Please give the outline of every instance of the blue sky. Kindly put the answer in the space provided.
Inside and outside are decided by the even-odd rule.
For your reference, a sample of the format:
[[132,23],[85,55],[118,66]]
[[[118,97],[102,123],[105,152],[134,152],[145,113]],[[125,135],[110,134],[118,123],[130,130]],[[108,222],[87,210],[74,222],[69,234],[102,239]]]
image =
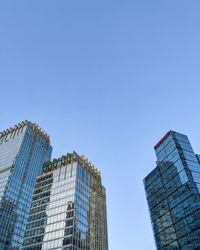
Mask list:
[[100,1],[82,0],[15,1],[1,0],[0,6],[0,131],[26,119],[36,122],[50,134],[53,147],[53,158],[74,150],[86,155],[102,173],[103,182],[107,189],[107,207],[110,250],[150,250],[155,248],[142,179],[155,167],[155,156],[153,147],[169,129],[187,134],[196,152],[200,152],[200,117],[199,113],[200,101],[200,17],[199,12],[200,4],[199,0],[104,0]]

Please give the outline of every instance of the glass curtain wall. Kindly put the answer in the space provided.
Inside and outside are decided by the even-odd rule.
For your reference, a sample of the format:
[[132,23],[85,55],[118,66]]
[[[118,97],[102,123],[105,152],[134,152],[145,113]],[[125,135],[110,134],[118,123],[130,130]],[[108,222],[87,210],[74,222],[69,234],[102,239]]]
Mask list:
[[105,188],[100,184],[100,176],[86,161],[84,164],[84,158],[79,156],[74,152],[63,157],[44,167],[44,173],[38,177],[25,235],[24,249],[28,250],[39,249],[54,249],[77,250],[81,249],[88,250],[108,250],[107,233],[106,202]]

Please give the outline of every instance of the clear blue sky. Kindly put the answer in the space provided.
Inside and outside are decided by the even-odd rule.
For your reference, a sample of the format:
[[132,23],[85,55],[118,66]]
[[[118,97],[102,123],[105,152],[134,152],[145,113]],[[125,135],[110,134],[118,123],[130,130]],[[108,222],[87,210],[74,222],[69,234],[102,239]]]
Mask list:
[[35,121],[50,134],[53,147],[53,158],[73,150],[86,155],[102,172],[103,182],[107,189],[107,198],[109,241],[110,250],[150,250],[155,248],[142,179],[155,167],[155,156],[153,147],[169,129],[187,134],[196,152],[200,152],[200,27],[200,0],[103,0],[99,1],[89,0],[41,0],[18,1],[1,0],[0,5],[0,130],[5,129],[25,119]]

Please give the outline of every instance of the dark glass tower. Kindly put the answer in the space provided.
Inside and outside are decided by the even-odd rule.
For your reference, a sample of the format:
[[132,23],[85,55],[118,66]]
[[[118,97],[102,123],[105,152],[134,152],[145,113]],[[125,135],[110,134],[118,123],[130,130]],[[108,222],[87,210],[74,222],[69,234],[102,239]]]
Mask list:
[[49,144],[50,144],[49,136],[35,124],[28,121],[21,122],[14,127],[0,133],[0,249],[21,249],[30,207],[35,186],[36,178],[41,173],[43,162],[49,160],[51,156],[52,148]]
[[106,202],[106,194],[105,189],[101,183],[101,175],[84,156],[80,156],[74,152],[51,162],[44,163],[43,172],[38,178],[35,189],[24,240],[24,250],[54,249],[65,250],[108,250],[107,227]]
[[194,250],[200,249],[200,166],[198,154],[196,156],[187,137],[187,136],[170,130],[158,143],[154,148],[157,156],[157,167],[144,179],[144,183],[154,234],[157,249],[171,249]]

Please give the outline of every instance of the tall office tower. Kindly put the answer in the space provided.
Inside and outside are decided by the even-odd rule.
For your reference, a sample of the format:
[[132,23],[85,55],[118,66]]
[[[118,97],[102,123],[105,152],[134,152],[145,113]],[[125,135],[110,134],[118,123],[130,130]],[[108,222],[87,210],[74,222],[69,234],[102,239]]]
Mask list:
[[40,129],[37,125],[27,121],[26,121],[19,124],[14,127],[0,133],[0,249],[21,249],[30,207],[35,186],[36,178],[41,173],[43,162],[49,160],[51,156],[52,147],[49,144],[49,136]]
[[158,143],[154,148],[157,156],[157,166],[144,180],[146,195],[150,212],[151,218],[157,249],[171,249],[194,250],[200,249],[200,167],[199,156],[195,154],[188,139],[185,135],[170,130]]
[[101,175],[84,156],[80,156],[74,152],[51,162],[44,163],[43,174],[38,176],[33,199],[26,230],[23,249],[30,250],[42,249],[83,250],[108,250],[107,227],[106,204],[106,196],[105,189],[101,183]]

